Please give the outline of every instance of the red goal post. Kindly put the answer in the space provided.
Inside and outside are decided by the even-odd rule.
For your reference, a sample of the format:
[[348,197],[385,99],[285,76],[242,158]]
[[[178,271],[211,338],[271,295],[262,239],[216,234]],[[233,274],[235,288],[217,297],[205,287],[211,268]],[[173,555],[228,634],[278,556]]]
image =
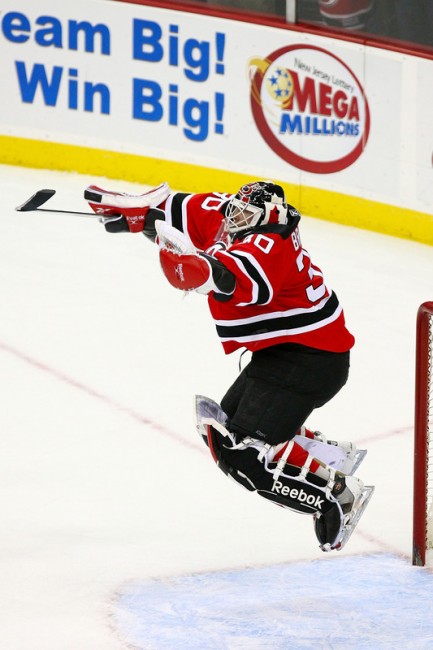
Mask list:
[[416,358],[415,381],[415,411],[414,434],[414,484],[413,507],[413,547],[412,564],[420,566],[425,566],[427,550],[433,549],[433,301],[424,303],[418,308],[416,328]]

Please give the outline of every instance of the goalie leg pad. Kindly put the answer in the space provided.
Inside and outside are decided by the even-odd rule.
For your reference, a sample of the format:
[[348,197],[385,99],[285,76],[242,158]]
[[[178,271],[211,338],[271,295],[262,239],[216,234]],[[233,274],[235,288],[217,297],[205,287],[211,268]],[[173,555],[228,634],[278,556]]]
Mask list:
[[346,512],[343,516],[339,531],[335,533],[333,527],[333,523],[328,513],[323,514],[317,513],[314,517],[314,524],[316,536],[320,544],[320,548],[325,552],[333,550],[340,550],[346,545],[357,525],[369,502],[374,492],[374,486],[363,486],[359,495],[349,512]]
[[225,427],[227,423],[227,416],[218,403],[211,399],[201,395],[196,395],[194,399],[194,409],[195,423],[197,431],[202,438],[206,445],[208,445],[207,432],[207,428],[205,425],[210,422],[210,417]]
[[220,427],[216,428],[216,420],[214,423],[205,425],[205,429],[207,436],[207,444],[214,460],[217,465],[225,474],[250,491],[255,491],[255,485],[247,475],[232,466],[225,458],[227,448],[225,445],[226,442],[232,443],[232,440],[227,440],[228,437],[221,433]]
[[217,465],[225,474],[250,491],[256,492],[261,496],[285,508],[307,514],[313,514],[314,529],[322,551],[341,550],[350,538],[371,498],[374,490],[374,486],[364,486],[361,480],[351,476],[337,475],[331,470],[331,480],[326,481],[308,471],[308,462],[301,468],[283,462],[284,458],[274,461],[278,456],[275,447],[253,438],[245,438],[238,444],[235,435],[226,428],[227,416],[219,404],[203,396],[196,396],[195,401],[196,426],[199,434],[209,447],[213,458]]
[[208,446],[215,462],[222,471],[244,487],[251,491],[255,491],[261,496],[283,507],[305,514],[325,513],[334,508],[341,512],[341,509],[327,487],[327,482],[308,472],[306,478],[300,477],[300,468],[286,464],[284,471],[277,471],[278,463],[266,461],[266,454],[271,447],[257,440],[247,438],[237,445],[231,433],[218,422],[209,418],[206,428]]

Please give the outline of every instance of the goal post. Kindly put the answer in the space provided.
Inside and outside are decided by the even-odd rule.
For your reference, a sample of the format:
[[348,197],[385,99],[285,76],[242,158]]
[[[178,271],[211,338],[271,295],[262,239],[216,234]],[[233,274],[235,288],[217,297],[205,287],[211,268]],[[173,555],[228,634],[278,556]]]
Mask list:
[[418,308],[416,327],[415,393],[414,448],[414,480],[413,503],[413,543],[412,564],[420,566],[425,566],[427,551],[433,548],[433,301],[424,303]]

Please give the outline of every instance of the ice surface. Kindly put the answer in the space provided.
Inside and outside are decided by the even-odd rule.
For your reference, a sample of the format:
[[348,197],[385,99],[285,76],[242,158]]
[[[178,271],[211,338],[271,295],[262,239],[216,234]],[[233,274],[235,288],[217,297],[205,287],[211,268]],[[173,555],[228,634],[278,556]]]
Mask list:
[[[123,588],[115,618],[128,641],[140,648],[163,650],[182,648],[190,650],[263,650],[309,650],[313,648],[339,650],[387,650],[400,648],[425,649],[433,647],[433,620],[426,614],[431,610],[432,576],[413,568],[401,559],[387,555],[371,555],[363,557],[343,557],[336,561],[314,561],[191,575],[133,583]],[[411,629],[417,634],[408,634]]]
[[[288,619],[292,636],[286,647],[338,648],[342,626],[337,614],[341,606],[353,647],[363,648],[365,635],[378,631],[371,649],[399,647],[406,632],[408,648],[428,648],[433,646],[425,594],[433,589],[430,573],[410,567],[415,319],[419,303],[433,298],[433,248],[308,218],[302,219],[303,242],[344,304],[348,325],[357,337],[348,384],[333,401],[312,415],[309,424],[332,438],[349,438],[369,448],[359,476],[376,486],[376,492],[353,538],[341,553],[326,557],[318,548],[310,519],[283,510],[237,487],[215,468],[193,425],[193,395],[199,393],[218,400],[237,374],[239,357],[224,356],[202,296],[183,297],[165,282],[159,268],[157,250],[140,235],[108,235],[96,220],[42,213],[18,213],[13,210],[38,189],[52,187],[58,191],[46,206],[86,211],[82,191],[91,183],[134,192],[136,185],[92,177],[2,166],[0,170],[1,213],[0,220],[0,371],[2,406],[0,410],[0,647],[10,650],[124,650],[135,641],[143,648],[167,648],[162,628],[174,629],[170,612],[182,581],[198,589],[196,575],[204,576],[206,591],[220,590],[219,600],[190,601],[187,620],[209,625],[207,638],[220,642],[210,609],[233,597],[242,581],[261,583],[247,595],[251,617],[242,601],[238,628],[235,615],[221,629],[227,649],[274,648],[266,613],[278,570],[288,577],[287,600],[271,597],[269,615],[276,617],[279,642],[286,642],[284,620],[294,583],[306,578],[294,617]],[[146,596],[152,583],[160,594],[170,581],[160,610],[161,637],[146,636]],[[426,619],[413,635],[414,610],[418,605]],[[185,632],[179,608],[179,636],[171,647],[181,650]],[[380,587],[390,600],[380,610],[374,591]],[[317,639],[316,605],[323,623],[322,645]],[[131,623],[125,627],[125,608],[137,598],[137,606],[130,609]],[[371,607],[365,595],[369,581],[373,584]]]

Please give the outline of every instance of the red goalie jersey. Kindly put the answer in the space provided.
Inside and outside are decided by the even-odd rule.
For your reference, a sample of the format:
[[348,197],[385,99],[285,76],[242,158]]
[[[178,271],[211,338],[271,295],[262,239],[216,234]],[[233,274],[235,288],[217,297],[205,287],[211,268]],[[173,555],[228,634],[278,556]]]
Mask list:
[[221,274],[227,273],[235,278],[229,291],[212,291],[207,298],[217,331],[226,354],[243,347],[252,351],[278,344],[291,342],[322,350],[345,352],[353,346],[354,338],[346,327],[342,308],[335,293],[325,284],[322,272],[312,261],[307,251],[302,247],[298,226],[300,214],[289,205],[289,224],[271,224],[237,234],[226,249],[213,246],[224,219],[224,210],[230,197],[224,194],[178,194],[170,195],[163,207],[166,222],[187,234],[197,249],[211,254],[214,268]]

